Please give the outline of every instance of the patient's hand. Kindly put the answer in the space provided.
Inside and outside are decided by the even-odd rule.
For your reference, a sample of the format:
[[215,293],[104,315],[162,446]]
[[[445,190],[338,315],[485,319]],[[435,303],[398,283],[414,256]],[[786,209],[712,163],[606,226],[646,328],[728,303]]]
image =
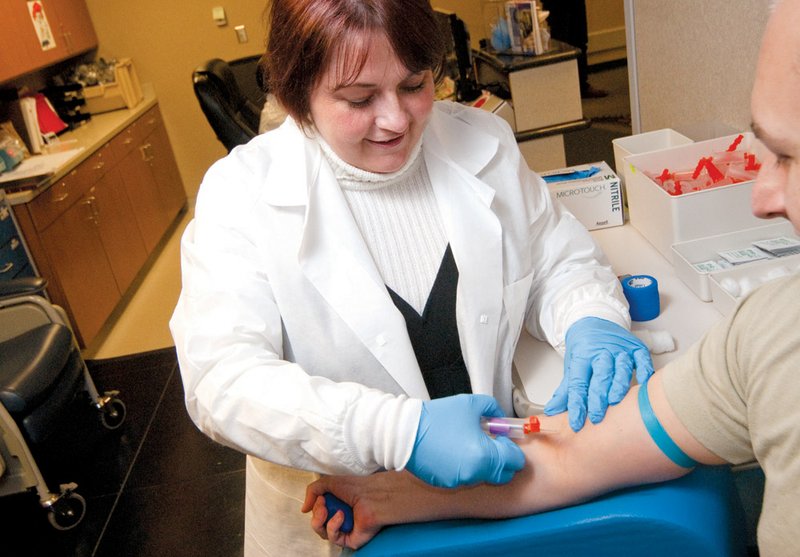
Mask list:
[[[420,482],[405,472],[383,472],[364,477],[354,476],[325,476],[308,486],[302,512],[312,511],[311,524],[313,530],[321,537],[337,545],[354,549],[361,547],[371,539],[387,524],[402,521],[402,503],[397,496]],[[340,532],[344,517],[342,512],[337,513],[325,525],[328,515],[323,496],[327,492],[331,492],[353,508],[354,529],[349,533]]]

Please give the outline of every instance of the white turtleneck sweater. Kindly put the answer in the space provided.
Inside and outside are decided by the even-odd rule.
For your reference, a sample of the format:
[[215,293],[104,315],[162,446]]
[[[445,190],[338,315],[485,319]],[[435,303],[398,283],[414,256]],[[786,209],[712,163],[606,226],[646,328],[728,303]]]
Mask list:
[[447,245],[447,240],[421,148],[421,141],[414,149],[405,165],[396,172],[384,174],[365,171],[348,164],[335,154],[322,138],[318,137],[323,153],[332,167],[351,211],[385,284],[412,306],[418,313],[422,314]]

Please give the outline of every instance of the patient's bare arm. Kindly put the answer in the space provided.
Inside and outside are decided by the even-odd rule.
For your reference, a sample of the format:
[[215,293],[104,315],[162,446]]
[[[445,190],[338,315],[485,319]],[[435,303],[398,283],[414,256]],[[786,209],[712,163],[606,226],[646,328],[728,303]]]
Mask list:
[[[636,397],[639,388],[635,386],[620,404],[610,408],[605,419],[598,425],[588,424],[578,433],[573,432],[567,422],[566,414],[552,417],[541,417],[542,427],[556,432],[536,435],[519,442],[526,455],[526,467],[506,485],[494,486],[485,484],[457,489],[433,488],[406,472],[385,472],[366,477],[324,477],[308,487],[303,512],[313,510],[312,527],[320,536],[340,545],[356,548],[368,542],[384,525],[463,517],[482,518],[499,518],[529,514],[580,502],[621,487],[676,478],[690,471],[676,465],[665,456],[650,438],[640,417]],[[657,372],[649,381],[649,395],[655,413],[671,437],[690,456],[701,463],[718,464],[724,462],[698,443],[678,420],[667,403]],[[339,533],[343,517],[335,516],[324,526],[327,514],[321,495],[329,490],[353,507],[355,524],[352,534]]]

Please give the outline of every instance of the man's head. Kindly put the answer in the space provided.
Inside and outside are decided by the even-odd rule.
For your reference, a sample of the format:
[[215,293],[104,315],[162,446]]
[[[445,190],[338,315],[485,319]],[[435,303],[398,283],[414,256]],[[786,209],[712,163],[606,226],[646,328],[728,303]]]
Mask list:
[[753,212],[763,218],[785,216],[790,219],[796,230],[800,231],[800,0],[778,0],[767,25],[762,43],[751,100],[751,108],[754,132],[770,151],[769,156],[764,160],[755,185],[752,198]]

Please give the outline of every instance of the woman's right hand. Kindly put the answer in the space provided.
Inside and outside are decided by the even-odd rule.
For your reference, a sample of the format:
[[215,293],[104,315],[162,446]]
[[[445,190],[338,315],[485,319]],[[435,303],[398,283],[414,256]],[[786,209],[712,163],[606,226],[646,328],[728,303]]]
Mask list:
[[463,394],[423,402],[414,448],[405,469],[432,486],[449,488],[480,483],[503,484],[509,482],[516,472],[520,471],[525,463],[525,457],[520,447],[505,437],[492,438],[481,429],[480,420],[481,416],[502,417],[504,413],[495,399],[487,395],[469,395]]

